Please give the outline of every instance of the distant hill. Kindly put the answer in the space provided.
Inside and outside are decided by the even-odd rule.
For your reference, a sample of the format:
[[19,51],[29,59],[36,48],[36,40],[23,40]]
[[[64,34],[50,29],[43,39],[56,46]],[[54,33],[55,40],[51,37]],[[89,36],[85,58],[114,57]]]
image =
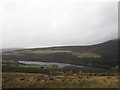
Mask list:
[[109,41],[95,45],[85,46],[65,46],[53,47],[43,48],[39,48],[29,49],[30,50],[34,50],[32,51],[36,50],[34,51],[41,50],[71,50],[75,52],[89,52],[102,53],[100,54],[105,53],[118,53],[116,52],[118,49],[118,40],[111,40]]
[[1,52],[6,52],[18,50],[22,50],[24,48],[6,48],[4,49],[0,49]]
[[106,68],[110,68],[114,67],[118,65],[118,44],[119,40],[111,40],[100,44],[87,46],[63,46],[55,47],[41,48],[27,49],[23,49],[12,52],[6,53],[8,54],[3,53],[3,59],[5,59],[10,60],[8,59],[15,60],[24,60],[35,61],[52,62],[58,62],[69,63],[73,64],[89,66],[94,67]]

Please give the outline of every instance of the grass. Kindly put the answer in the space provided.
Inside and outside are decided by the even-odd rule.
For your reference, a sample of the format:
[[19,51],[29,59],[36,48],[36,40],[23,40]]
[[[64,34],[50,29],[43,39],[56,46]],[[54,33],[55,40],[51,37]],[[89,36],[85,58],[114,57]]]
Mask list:
[[72,53],[73,55],[77,55],[78,58],[100,58],[101,56],[101,55],[93,53]]
[[4,62],[7,63],[14,63],[18,61],[13,60],[2,60],[3,64]]
[[22,54],[15,52],[11,52],[9,53],[4,53],[1,55],[14,55],[21,56]]
[[49,54],[62,53],[71,53],[72,55],[76,55],[77,58],[101,58],[101,55],[100,54],[92,53],[84,53],[74,52],[70,50],[39,50],[35,51],[31,50],[25,50],[21,51],[15,51],[8,53],[3,53],[3,55],[18,55],[19,56],[25,54]]
[[44,50],[42,51],[34,51],[31,53],[38,54],[46,54],[59,53],[71,53],[71,51],[67,50]]
[[49,66],[45,65],[47,66],[43,65],[44,66],[40,65],[27,65],[21,64],[14,60],[2,60],[2,64],[0,65],[5,66],[9,66],[16,67],[29,68],[37,68],[50,69],[60,69],[60,67],[54,66],[50,65],[52,66]]
[[3,55],[16,55],[29,54],[47,54],[60,53],[71,53],[73,51],[67,50],[44,50],[34,51],[30,50],[26,50],[24,51],[14,51],[10,53],[3,53]]
[[71,57],[73,55],[77,57],[75,58],[82,58],[80,59],[85,58],[91,58],[96,59],[101,58],[101,55],[100,54],[92,53],[93,52],[89,53],[83,52],[82,53],[78,52],[74,52],[70,50],[39,50],[35,51],[31,50],[25,50],[21,51],[15,51],[8,53],[3,53],[3,55],[12,55],[21,56],[25,54],[34,54],[32,55],[36,54],[40,55],[44,55],[47,54],[45,55],[50,54],[63,53],[67,53],[71,54]]
[[29,68],[37,68],[50,69],[60,69],[60,67],[50,66],[45,66],[33,65],[27,65],[15,64],[2,64],[2,66],[6,66],[7,65],[11,66],[16,67]]
[[[3,72],[2,75],[3,76],[2,81],[2,87],[5,88],[118,88],[118,84],[116,83],[119,83],[118,78],[120,76],[82,76],[80,79],[79,76],[65,76],[61,75],[55,76],[56,75],[52,76],[46,74],[26,73],[14,73],[10,72],[12,73]],[[48,78],[51,77],[56,77],[56,79],[54,80],[46,80],[43,78]],[[19,80],[22,78],[28,78],[28,80]],[[29,81],[30,79],[31,81],[31,82]]]
[[18,65],[17,67],[30,68],[41,68],[48,69],[52,69],[59,68],[59,67],[47,66],[43,66],[31,65]]

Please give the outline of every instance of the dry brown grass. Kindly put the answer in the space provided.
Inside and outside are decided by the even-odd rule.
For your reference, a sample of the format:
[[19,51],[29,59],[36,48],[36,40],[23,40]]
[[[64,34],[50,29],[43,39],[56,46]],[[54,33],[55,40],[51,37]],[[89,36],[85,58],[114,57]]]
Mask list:
[[[5,88],[118,88],[118,76],[65,76],[61,75],[57,76],[52,76],[44,74],[28,73],[9,73],[5,72],[7,73],[3,73],[3,80],[2,78],[3,85],[2,83],[4,89]],[[56,79],[54,80],[44,79],[49,77],[56,77]],[[25,80],[21,80],[19,79],[23,78],[25,77],[29,78]]]

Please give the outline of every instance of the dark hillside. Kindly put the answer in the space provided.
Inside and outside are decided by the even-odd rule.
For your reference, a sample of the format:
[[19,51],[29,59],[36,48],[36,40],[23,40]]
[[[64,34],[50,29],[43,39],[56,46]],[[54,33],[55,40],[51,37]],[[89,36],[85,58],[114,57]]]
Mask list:
[[3,61],[4,59],[11,60],[24,60],[35,61],[33,60],[48,62],[61,62],[75,64],[80,65],[84,65],[93,67],[108,68],[112,68],[118,65],[118,40],[111,40],[100,44],[88,46],[68,46],[54,47],[42,48],[26,49],[18,50],[16,51],[3,53]]

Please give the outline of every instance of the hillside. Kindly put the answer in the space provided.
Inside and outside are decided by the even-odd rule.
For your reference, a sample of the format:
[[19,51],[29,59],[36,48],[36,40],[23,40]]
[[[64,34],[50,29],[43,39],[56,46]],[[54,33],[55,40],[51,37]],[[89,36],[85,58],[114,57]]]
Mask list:
[[6,52],[19,50],[24,49],[22,48],[6,48],[4,49],[0,49],[1,52]]
[[93,67],[106,68],[110,68],[114,67],[118,65],[118,40],[111,40],[100,44],[88,46],[65,46],[42,48],[26,49],[19,50],[13,51],[3,52],[2,55],[3,60],[16,60],[35,61],[52,62],[58,62],[74,64],[88,66]]

